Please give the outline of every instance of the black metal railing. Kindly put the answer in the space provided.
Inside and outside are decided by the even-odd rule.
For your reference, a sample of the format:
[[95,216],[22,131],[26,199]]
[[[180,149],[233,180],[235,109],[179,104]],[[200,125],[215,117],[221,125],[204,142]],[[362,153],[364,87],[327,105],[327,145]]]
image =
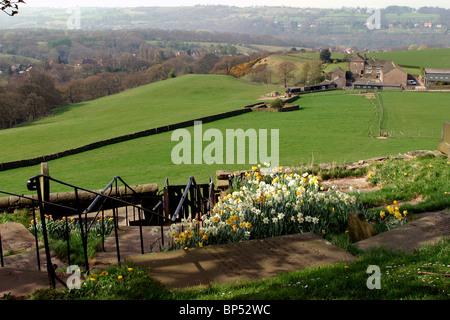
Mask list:
[[[132,208],[134,215],[137,211],[140,230],[140,239],[141,253],[144,253],[142,225],[144,215],[150,220],[156,217],[161,224],[161,238],[164,239],[163,230],[163,222],[171,222],[155,211],[140,206],[137,202],[137,193],[119,177],[116,177],[100,192],[93,191],[70,184],[53,178],[49,176],[40,174],[28,179],[27,186],[30,191],[36,190],[41,217],[44,246],[46,251],[48,272],[51,279],[51,286],[55,286],[55,279],[58,280],[52,266],[45,221],[45,217],[52,215],[52,210],[57,209],[58,214],[61,215],[61,209],[65,210],[64,216],[67,224],[67,217],[77,215],[81,235],[86,273],[90,273],[87,249],[88,233],[93,224],[97,219],[100,213],[103,215],[101,221],[104,225],[104,211],[108,209],[112,210],[114,234],[116,247],[117,260],[119,265],[121,264],[118,230],[120,229],[119,224],[118,208],[125,208],[127,222],[128,220],[128,208]],[[42,188],[45,184],[39,182],[43,180],[59,184],[68,187],[73,188],[75,195],[75,202],[73,206],[69,207],[43,200],[45,192]],[[83,208],[83,202],[79,195],[82,191],[84,196],[89,195],[95,199]],[[124,183],[125,194],[119,194],[119,182]],[[70,264],[70,246],[69,237],[66,238],[68,253],[68,261]],[[89,219],[87,214],[95,212],[93,218]],[[104,235],[102,235],[102,243],[104,249]]]
[[202,215],[208,212],[214,206],[215,200],[215,195],[214,184],[210,176],[210,182],[206,184],[198,184],[193,176],[191,176],[186,185],[170,185],[167,178],[164,187],[164,209],[167,217],[168,217],[174,222],[178,221],[183,218],[188,218],[188,217],[200,219]]
[[[82,242],[84,266],[87,274],[90,272],[88,253],[88,233],[101,213],[102,230],[104,230],[105,216],[105,210],[112,210],[112,215],[117,261],[121,265],[120,245],[118,232],[120,228],[119,223],[119,208],[125,208],[125,221],[127,226],[131,223],[139,226],[140,242],[141,253],[144,254],[144,241],[142,228],[144,224],[157,226],[161,226],[161,240],[164,247],[164,225],[175,223],[188,216],[196,217],[200,220],[203,214],[207,214],[214,205],[216,195],[211,176],[208,184],[197,184],[194,177],[190,177],[187,185],[180,185],[170,186],[167,178],[162,194],[157,194],[155,199],[156,203],[149,208],[142,205],[143,200],[141,196],[120,177],[114,177],[101,192],[93,191],[67,183],[43,174],[39,174],[30,178],[27,182],[27,188],[31,191],[36,191],[37,196],[25,196],[2,191],[0,193],[21,198],[27,201],[33,215],[33,221],[37,224],[36,213],[36,208],[39,212],[42,231],[42,238],[46,259],[46,266],[49,279],[49,285],[54,288],[57,281],[67,287],[65,283],[57,276],[50,252],[49,237],[46,221],[46,217],[53,216],[65,219],[65,238],[67,249],[67,263],[71,266],[71,256],[70,231],[67,217],[75,217],[78,221]],[[67,188],[73,189],[74,201],[65,202],[64,205],[51,200],[49,195],[50,183],[54,183]],[[34,233],[35,238],[38,269],[41,270],[41,266],[39,254],[39,242],[37,228]],[[1,266],[4,267],[4,262],[0,235],[0,258]],[[102,246],[105,250],[105,235],[102,231]]]

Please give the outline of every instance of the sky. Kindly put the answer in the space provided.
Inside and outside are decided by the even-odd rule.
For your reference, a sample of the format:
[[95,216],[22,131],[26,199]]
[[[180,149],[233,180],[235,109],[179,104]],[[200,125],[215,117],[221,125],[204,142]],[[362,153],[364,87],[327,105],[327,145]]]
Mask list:
[[425,6],[439,7],[450,9],[450,0],[313,0],[244,0],[151,0],[25,0],[27,6],[34,7],[73,7],[77,6],[84,7],[127,7],[150,6],[180,6],[207,5],[217,4],[243,7],[258,6],[278,6],[301,7],[328,8],[354,7],[383,8],[392,5],[406,6],[414,8],[419,8]]

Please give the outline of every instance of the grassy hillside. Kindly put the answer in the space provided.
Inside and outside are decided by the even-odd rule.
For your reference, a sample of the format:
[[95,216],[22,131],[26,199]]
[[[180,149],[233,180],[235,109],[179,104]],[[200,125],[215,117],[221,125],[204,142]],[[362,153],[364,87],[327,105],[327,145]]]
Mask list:
[[53,116],[19,127],[0,131],[0,162],[19,160],[57,152],[98,141],[155,127],[219,113],[238,109],[247,104],[254,103],[262,95],[276,89],[243,82],[231,77],[216,75],[189,75],[151,84],[95,100],[55,109]]
[[[409,51],[376,52],[366,53],[367,57],[374,57],[378,59],[385,59],[394,60],[398,65],[420,66],[427,68],[450,68],[450,48],[446,48],[444,49],[432,49]],[[302,59],[319,60],[319,53],[296,53],[291,55]],[[342,53],[333,53],[330,59],[341,59],[346,55]]]
[[[381,95],[386,116],[384,124],[387,129],[396,132],[393,137],[386,139],[377,139],[374,135],[377,131],[378,113],[376,101],[345,91],[336,91],[327,93],[317,93],[304,96],[297,101],[301,105],[301,110],[285,113],[273,113],[255,112],[202,125],[204,131],[210,128],[220,129],[225,138],[225,129],[279,129],[280,165],[299,166],[303,164],[333,162],[340,164],[368,158],[424,149],[436,149],[440,136],[442,124],[450,114],[446,101],[450,93],[382,92]],[[171,162],[171,151],[178,141],[171,141],[171,131],[118,144],[49,162],[51,176],[83,187],[99,189],[106,185],[115,175],[119,175],[131,184],[138,184],[156,182],[162,187],[165,178],[169,177],[170,183],[186,183],[190,175],[195,175],[197,182],[207,182],[210,175],[214,176],[217,169],[248,169],[252,164],[237,165],[207,164],[176,165]],[[0,189],[26,194],[26,180],[39,172],[39,166],[32,167],[0,172]],[[408,129],[412,130],[407,134],[400,134]],[[211,142],[204,142],[204,148]],[[190,131],[193,137],[192,127]]]
[[397,64],[402,65],[421,66],[424,68],[450,68],[450,47],[445,49],[434,49],[411,51],[398,51],[388,52],[368,53],[367,56],[370,57],[375,57],[379,59],[390,59],[394,60]]

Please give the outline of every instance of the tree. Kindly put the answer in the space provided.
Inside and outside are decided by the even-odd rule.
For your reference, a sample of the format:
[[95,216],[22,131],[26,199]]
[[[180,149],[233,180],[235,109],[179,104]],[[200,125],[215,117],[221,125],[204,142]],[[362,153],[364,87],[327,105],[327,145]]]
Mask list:
[[322,79],[322,75],[321,64],[318,62],[308,62],[310,63],[305,63],[302,67],[302,69],[300,75],[299,82],[304,85],[316,84],[317,83]]
[[4,1],[0,1],[0,6],[2,11],[8,15],[13,16],[18,13],[19,8],[18,4],[21,3],[25,4],[24,0],[11,1],[7,0],[2,0]]
[[220,60],[221,59],[214,54],[212,53],[207,53],[198,60],[193,66],[193,72],[199,74],[207,74],[214,68],[215,64],[219,62]]
[[252,69],[252,70],[249,74],[250,79],[255,82],[260,83],[269,83],[270,81],[271,76],[271,72],[266,63],[261,65],[259,65]]
[[295,68],[295,64],[289,61],[284,61],[278,65],[277,73],[281,78],[284,84],[284,87],[287,87],[287,82],[294,77],[293,74],[293,72]]
[[320,56],[320,60],[325,63],[329,62],[330,60],[331,62],[331,51],[330,53],[329,49],[323,49],[322,51],[321,49]]

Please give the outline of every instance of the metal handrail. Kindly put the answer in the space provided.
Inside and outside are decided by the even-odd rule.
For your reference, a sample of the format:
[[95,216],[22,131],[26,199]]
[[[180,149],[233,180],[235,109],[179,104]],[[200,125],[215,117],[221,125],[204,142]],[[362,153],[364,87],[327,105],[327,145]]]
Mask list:
[[[44,174],[40,174],[32,177],[27,181],[27,186],[29,190],[37,190],[39,203],[41,211],[41,217],[47,203],[53,206],[62,207],[78,213],[84,252],[85,263],[87,272],[89,273],[89,263],[87,255],[87,233],[92,225],[92,222],[88,228],[87,226],[87,219],[85,219],[85,226],[83,229],[82,218],[83,213],[87,218],[87,214],[102,198],[104,201],[96,215],[97,217],[106,201],[109,200],[116,204],[113,208],[114,227],[116,243],[117,256],[119,266],[121,263],[118,236],[118,219],[116,212],[118,207],[132,207],[139,210],[139,218],[142,211],[150,214],[151,217],[157,217],[161,218],[161,232],[163,232],[163,225],[164,221],[169,219],[147,208],[140,207],[135,204],[110,195],[105,194],[108,189],[113,187],[114,182],[116,182],[116,196],[117,194],[117,181],[120,181],[135,194],[137,193],[119,177],[116,177],[110,181],[106,187],[100,192],[90,190],[67,183]],[[75,189],[76,202],[79,204],[78,191],[84,191],[93,195],[97,195],[91,204],[83,211],[78,208],[73,208],[51,203],[42,199],[39,179],[46,179]],[[142,221],[140,225],[141,249],[142,254],[144,253],[142,229]],[[54,286],[55,278],[54,270],[48,270],[49,276],[52,280],[52,286]]]
[[140,207],[136,205],[123,200],[119,198],[112,197],[95,191],[90,190],[67,183],[43,174],[39,174],[30,178],[27,183],[28,188],[31,192],[32,191],[37,189],[32,189],[36,186],[36,182],[31,182],[40,178],[45,178],[58,183],[62,184],[66,186],[71,187],[77,190],[85,191],[110,200],[113,200],[120,203],[124,206],[132,206],[149,213],[164,219],[168,219],[166,217],[146,208]]
[[[194,177],[192,175],[189,179],[179,203],[172,217],[172,222],[179,218],[180,213],[187,198],[189,193],[192,192],[192,187],[195,189],[197,198],[196,204],[199,210],[203,211],[202,205],[202,201],[204,198],[202,196],[200,188],[196,182]],[[214,190],[213,184],[211,176],[210,175],[209,191],[209,195],[207,196],[211,197],[211,195]]]

